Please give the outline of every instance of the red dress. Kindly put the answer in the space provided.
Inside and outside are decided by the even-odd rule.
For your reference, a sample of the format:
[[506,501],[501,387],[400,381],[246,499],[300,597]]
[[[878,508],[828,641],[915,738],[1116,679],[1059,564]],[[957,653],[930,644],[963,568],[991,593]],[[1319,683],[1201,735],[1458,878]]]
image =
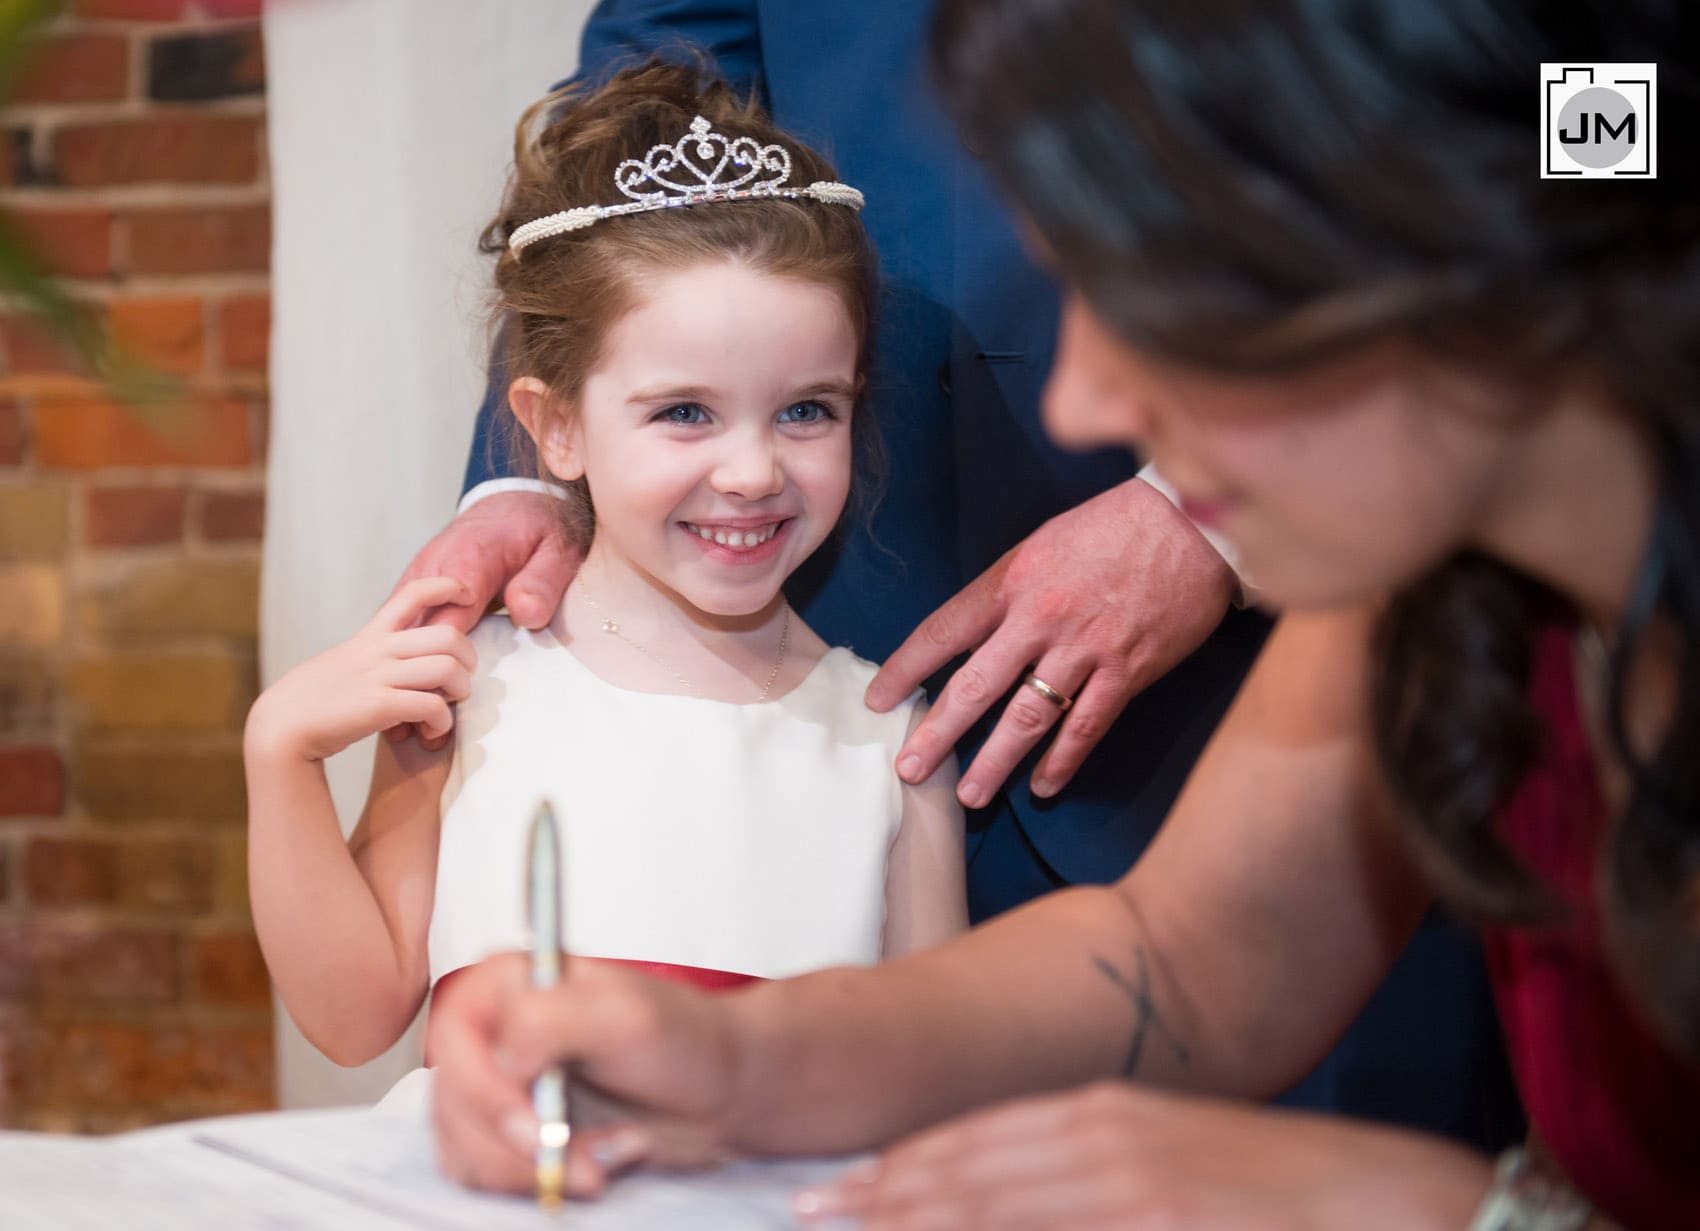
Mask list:
[[1575,1185],[1597,1208],[1633,1231],[1700,1227],[1700,1073],[1684,1065],[1658,1041],[1626,994],[1602,949],[1595,872],[1606,819],[1576,696],[1569,636],[1558,632],[1541,638],[1531,696],[1550,728],[1549,746],[1501,815],[1502,836],[1569,906],[1568,918],[1550,927],[1489,929],[1484,942],[1513,1069],[1533,1128]]
[[[763,981],[759,976],[692,966],[628,959],[613,959],[599,958],[598,962],[617,965],[654,977],[686,984],[711,993],[728,991]],[[434,986],[431,1009],[428,1013],[422,1061],[426,1067],[434,1067],[435,1050],[432,1044],[432,1018],[442,991],[466,966],[448,972],[439,978]]]

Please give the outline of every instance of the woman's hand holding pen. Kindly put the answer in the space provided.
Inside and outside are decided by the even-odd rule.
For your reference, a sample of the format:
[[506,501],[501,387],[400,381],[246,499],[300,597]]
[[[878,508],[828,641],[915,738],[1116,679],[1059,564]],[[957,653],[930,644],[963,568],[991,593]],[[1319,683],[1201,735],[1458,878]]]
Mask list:
[[735,1101],[738,1052],[727,996],[717,997],[579,957],[569,962],[564,982],[548,990],[529,987],[527,959],[517,954],[494,958],[454,973],[432,1012],[430,1048],[437,1063],[433,1108],[440,1168],[458,1182],[489,1189],[528,1193],[534,1185],[538,1126],[530,1099],[530,1080],[547,1067],[565,1061],[571,1068],[573,1129],[566,1173],[566,1193],[574,1197],[595,1196],[617,1173],[645,1160],[673,1167],[703,1166],[726,1157],[727,1117]]
[[323,760],[365,736],[400,723],[418,723],[433,736],[445,735],[452,727],[451,703],[466,698],[477,657],[466,635],[449,625],[418,626],[426,613],[445,604],[471,600],[465,584],[447,576],[413,580],[396,591],[365,626],[350,639],[298,665],[268,688],[255,704],[248,719],[246,741],[251,750],[310,761]]

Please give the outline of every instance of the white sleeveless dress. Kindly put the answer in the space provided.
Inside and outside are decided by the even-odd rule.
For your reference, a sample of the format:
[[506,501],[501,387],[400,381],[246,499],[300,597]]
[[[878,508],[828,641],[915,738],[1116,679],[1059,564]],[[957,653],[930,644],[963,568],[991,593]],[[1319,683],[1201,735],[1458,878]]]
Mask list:
[[562,902],[566,947],[577,954],[682,965],[773,978],[838,964],[873,964],[881,955],[886,857],[901,823],[901,785],[893,767],[920,694],[886,715],[869,712],[861,699],[876,668],[844,648],[832,648],[793,690],[769,702],[748,704],[630,691],[599,678],[549,628],[526,632],[501,615],[484,619],[471,636],[479,657],[470,698],[458,706],[453,764],[441,798],[441,839],[428,953],[431,979],[527,942],[524,882],[529,825],[539,799],[551,799],[562,831]]

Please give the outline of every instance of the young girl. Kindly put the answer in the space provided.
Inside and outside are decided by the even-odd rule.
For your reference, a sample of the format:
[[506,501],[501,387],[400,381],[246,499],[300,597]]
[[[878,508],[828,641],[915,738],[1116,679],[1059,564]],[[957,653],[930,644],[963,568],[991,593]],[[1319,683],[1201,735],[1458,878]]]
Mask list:
[[[439,979],[496,951],[524,947],[525,837],[538,800],[551,800],[563,829],[562,887],[567,945],[578,954],[687,968],[700,983],[872,961],[940,941],[965,927],[961,822],[951,765],[917,788],[900,782],[892,763],[923,702],[875,715],[861,701],[875,667],[822,641],[791,612],[780,586],[833,532],[851,496],[853,455],[872,429],[862,405],[873,270],[857,211],[862,201],[821,158],[694,69],[654,64],[626,72],[592,95],[544,99],[520,123],[514,176],[485,246],[499,250],[495,304],[513,379],[509,398],[547,477],[567,485],[563,532],[590,537],[589,553],[553,622],[534,633],[489,616],[468,637],[419,622],[432,607],[466,599],[458,581],[433,577],[404,586],[354,638],[289,672],[258,699],[247,726],[252,898],[258,936],[287,1009],[308,1038],[338,1063],[361,1064],[393,1044]],[[319,762],[363,736],[408,721],[450,741],[440,749],[379,741],[369,799],[353,836],[344,844]]]

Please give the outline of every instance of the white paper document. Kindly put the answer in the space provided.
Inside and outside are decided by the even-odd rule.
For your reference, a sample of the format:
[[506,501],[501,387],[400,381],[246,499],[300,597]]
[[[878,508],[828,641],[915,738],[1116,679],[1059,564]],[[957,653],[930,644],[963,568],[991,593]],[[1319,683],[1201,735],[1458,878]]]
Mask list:
[[528,1200],[472,1193],[438,1174],[429,1126],[419,1114],[358,1109],[326,1112],[277,1113],[194,1122],[104,1139],[0,1133],[0,1229],[7,1231],[211,1231],[545,1231],[786,1231],[797,1226],[788,1209],[794,1191],[843,1170],[846,1160],[747,1162],[696,1175],[635,1175],[616,1182],[603,1199],[547,1213]]

